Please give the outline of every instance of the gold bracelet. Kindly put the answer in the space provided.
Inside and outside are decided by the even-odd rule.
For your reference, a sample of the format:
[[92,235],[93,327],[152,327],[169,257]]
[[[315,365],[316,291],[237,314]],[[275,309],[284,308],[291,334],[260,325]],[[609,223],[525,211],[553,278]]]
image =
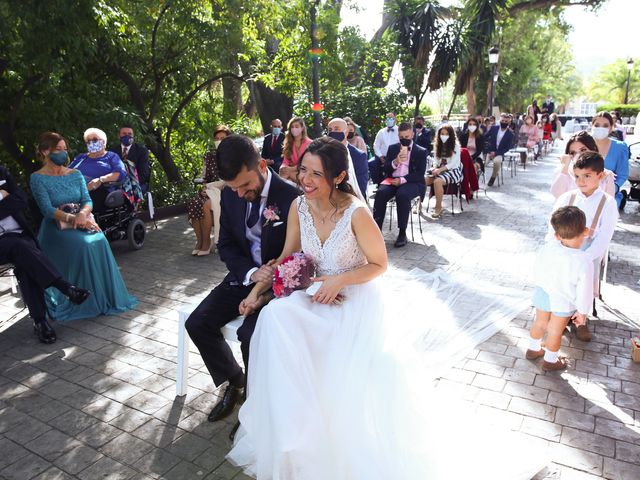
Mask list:
[[70,215],[71,214],[67,213],[65,219],[66,222],[69,223],[70,223]]

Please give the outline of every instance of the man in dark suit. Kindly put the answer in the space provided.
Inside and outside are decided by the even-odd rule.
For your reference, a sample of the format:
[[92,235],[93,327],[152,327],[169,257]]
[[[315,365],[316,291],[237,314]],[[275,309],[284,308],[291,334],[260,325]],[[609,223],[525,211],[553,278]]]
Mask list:
[[347,147],[351,160],[356,178],[351,180],[356,182],[364,199],[366,199],[366,195],[369,176],[369,167],[367,154],[350,144],[347,139],[348,125],[344,119],[340,118],[334,118],[329,122],[327,127],[329,136],[341,142]]
[[[221,332],[221,328],[238,316],[240,303],[247,297],[256,281],[270,281],[274,270],[268,263],[279,256],[284,246],[289,208],[298,194],[298,190],[269,169],[250,138],[239,135],[231,135],[222,140],[217,150],[219,174],[226,184],[221,196],[221,226],[219,240],[217,245],[220,256],[229,270],[227,276],[200,304],[187,319],[186,328],[191,338],[201,353],[204,362],[217,387],[228,381],[222,400],[215,405],[208,417],[209,421],[217,421],[231,414],[236,404],[242,396],[245,383],[245,375],[235,359]],[[245,367],[248,367],[249,344],[258,316],[259,310],[247,316],[238,331]],[[279,217],[275,220],[265,220],[264,210],[268,209]]]
[[414,123],[414,142],[418,145],[424,148],[428,151],[428,154],[431,154],[432,148],[432,133],[430,129],[425,126],[425,122],[424,117],[420,116],[416,116]]
[[487,186],[493,186],[496,178],[499,174],[504,154],[512,148],[514,144],[515,136],[513,132],[509,127],[511,122],[511,116],[507,113],[502,113],[500,117],[500,124],[492,127],[489,133],[489,153],[486,159],[493,160],[493,169],[491,177]]
[[280,167],[282,163],[283,145],[285,137],[284,133],[282,131],[282,123],[280,119],[274,119],[271,123],[272,133],[265,135],[262,150],[261,157],[267,161],[267,165],[272,168],[275,172],[279,172]]
[[134,130],[129,126],[122,126],[119,131],[120,146],[110,150],[119,155],[123,161],[128,160],[134,164],[136,168],[140,185],[144,194],[146,194],[149,188],[150,176],[149,150],[143,145],[134,143]]
[[65,281],[48,259],[39,249],[34,235],[22,212],[28,207],[27,196],[18,186],[6,168],[0,166],[0,264],[12,263],[20,288],[20,292],[34,322],[34,331],[42,343],[50,344],[56,342],[56,333],[46,319],[45,289],[51,287],[57,288],[75,304],[80,304],[89,296],[89,292],[74,286]]
[[395,243],[394,247],[404,247],[407,243],[406,229],[409,217],[412,198],[425,195],[425,175],[427,160],[427,150],[413,142],[413,130],[410,123],[402,123],[399,127],[399,133],[400,143],[389,146],[384,166],[384,172],[386,177],[381,183],[375,197],[373,216],[381,230],[385,218],[387,202],[395,195],[396,199],[399,234]]

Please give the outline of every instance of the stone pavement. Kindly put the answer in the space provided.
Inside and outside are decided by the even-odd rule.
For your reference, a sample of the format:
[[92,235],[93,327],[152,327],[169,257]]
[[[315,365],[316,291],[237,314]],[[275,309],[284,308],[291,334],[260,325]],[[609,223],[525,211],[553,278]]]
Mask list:
[[[50,347],[37,342],[19,298],[11,295],[3,278],[0,288],[0,479],[26,479],[238,479],[247,478],[223,459],[230,446],[227,436],[236,417],[213,424],[205,418],[216,400],[214,388],[197,352],[192,349],[188,396],[175,398],[177,309],[204,296],[226,273],[216,254],[201,259],[189,256],[194,241],[184,216],[160,222],[157,230],[150,229],[144,249],[130,253],[123,244],[112,246],[129,288],[141,301],[136,309],[125,314],[56,325],[59,341]],[[640,479],[640,365],[630,362],[630,336],[640,333],[640,236],[638,203],[630,203],[620,221],[612,244],[608,286],[604,290],[604,303],[598,303],[600,319],[592,322],[593,342],[583,343],[566,335],[561,350],[573,360],[566,373],[543,373],[537,365],[523,359],[533,311],[527,308],[507,328],[479,346],[439,381],[454,396],[466,399],[478,413],[550,444],[553,462],[537,479]],[[436,220],[422,218],[422,236],[414,214],[415,242],[402,249],[392,248],[395,232],[384,229],[392,264],[401,268],[444,269],[465,278],[490,280],[502,285],[531,291],[528,274],[535,249],[541,244],[552,199],[547,190],[560,148],[512,179],[505,168],[505,184],[488,190],[469,204],[463,202],[464,213]]]

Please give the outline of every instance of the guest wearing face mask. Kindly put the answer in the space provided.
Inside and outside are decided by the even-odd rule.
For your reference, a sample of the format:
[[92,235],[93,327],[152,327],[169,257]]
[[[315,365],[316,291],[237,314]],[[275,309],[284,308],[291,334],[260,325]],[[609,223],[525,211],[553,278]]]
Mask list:
[[274,171],[278,172],[282,163],[283,144],[286,136],[282,132],[282,121],[279,119],[274,119],[271,123],[271,133],[268,133],[264,138],[261,156]]
[[394,145],[400,143],[399,135],[399,131],[396,125],[396,115],[392,112],[387,112],[385,119],[385,127],[379,130],[374,141],[374,150],[375,158],[369,161],[369,170],[371,179],[374,184],[378,184],[385,178],[384,167],[388,149],[390,145]]
[[492,127],[489,133],[488,150],[489,148],[488,158],[494,161],[492,174],[487,186],[493,186],[497,177],[499,174],[504,154],[511,149],[514,143],[514,133],[509,127],[511,119],[508,113],[502,113],[500,117],[500,124]]
[[615,125],[614,121],[609,112],[601,111],[596,114],[592,121],[592,130],[591,134],[595,140],[600,154],[604,159],[605,165],[605,169],[612,171],[615,175],[615,198],[619,209],[622,199],[622,195],[620,189],[627,180],[629,173],[629,150],[626,143],[609,137]]
[[353,120],[349,117],[344,117],[344,119],[347,124],[348,128],[347,139],[349,144],[361,151],[367,153],[367,146],[364,139],[358,133],[358,127]]
[[[196,244],[191,253],[194,256],[205,256],[210,254],[213,247],[217,243],[219,238],[221,209],[220,205],[221,197],[221,192],[225,185],[219,176],[216,152],[221,141],[232,133],[226,125],[219,125],[214,129],[213,140],[213,147],[203,157],[203,167],[198,181],[202,186],[197,195],[188,202],[187,206],[188,220],[194,230],[196,237]],[[213,246],[211,239],[211,232],[213,226]]]
[[357,197],[363,200],[366,198],[366,193],[368,181],[368,163],[367,154],[348,143],[347,137],[348,125],[344,119],[340,118],[333,118],[328,125],[328,136],[337,140],[342,143],[347,147],[349,168],[347,181],[352,187]]
[[149,150],[143,145],[134,142],[134,131],[132,127],[128,126],[122,126],[119,131],[119,135],[120,145],[110,150],[119,155],[123,161],[128,160],[135,166],[137,172],[139,184],[145,196],[149,189],[150,173]]
[[474,117],[470,117],[467,123],[467,126],[460,136],[460,147],[467,148],[474,162],[476,173],[484,172],[484,161],[482,156],[484,149],[484,138],[479,127],[478,121]]
[[462,166],[460,156],[460,145],[457,140],[453,127],[449,124],[445,124],[439,128],[436,136],[435,147],[435,161],[434,168],[428,172],[425,182],[427,186],[433,185],[436,199],[436,204],[432,218],[440,218],[442,215],[442,199],[444,195],[444,187],[451,183],[459,183],[462,179]]
[[416,116],[414,122],[414,140],[416,144],[424,148],[431,154],[432,148],[432,133],[430,129],[425,125],[425,119],[421,116]]
[[287,128],[287,132],[285,136],[283,147],[283,158],[282,165],[279,170],[280,176],[295,183],[297,176],[297,166],[308,146],[312,141],[308,136],[306,126],[302,118],[296,117],[290,120]]
[[77,155],[68,167],[79,170],[84,176],[87,183],[87,188],[93,204],[93,210],[99,212],[104,210],[104,203],[107,195],[116,188],[111,186],[102,188],[104,183],[123,181],[126,175],[125,167],[119,155],[116,153],[106,150],[107,137],[104,131],[96,128],[90,128],[85,131],[83,136],[87,146],[88,153],[84,153]]
[[38,242],[43,252],[61,276],[74,285],[80,285],[93,293],[82,304],[78,305],[58,290],[48,289],[46,300],[49,315],[57,321],[73,320],[104,315],[113,315],[128,310],[137,304],[137,300],[129,294],[123,281],[106,237],[100,231],[91,214],[92,204],[83,175],[77,170],[65,167],[66,152],[58,150],[63,138],[54,132],[47,132],[40,137],[37,148],[37,154],[44,166],[30,176],[31,191],[44,218],[38,233]]

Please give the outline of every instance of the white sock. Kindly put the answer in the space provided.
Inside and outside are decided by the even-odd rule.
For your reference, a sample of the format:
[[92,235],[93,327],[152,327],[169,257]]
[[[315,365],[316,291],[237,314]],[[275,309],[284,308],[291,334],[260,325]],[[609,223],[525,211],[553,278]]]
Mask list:
[[548,362],[549,363],[556,363],[558,359],[558,353],[560,352],[556,351],[554,352],[549,350],[545,350],[544,357],[544,361]]
[[529,341],[529,350],[535,351],[539,351],[541,349],[541,345],[542,339],[534,339],[534,338],[530,336]]

